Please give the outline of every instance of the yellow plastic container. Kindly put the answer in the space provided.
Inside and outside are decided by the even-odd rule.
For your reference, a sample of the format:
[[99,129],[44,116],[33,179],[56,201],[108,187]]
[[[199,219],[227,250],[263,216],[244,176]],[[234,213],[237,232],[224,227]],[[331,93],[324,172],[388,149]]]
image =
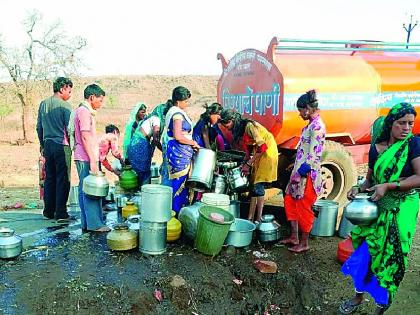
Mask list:
[[132,201],[128,201],[127,203],[126,201],[126,206],[122,208],[122,216],[125,220],[126,219],[131,215],[135,215],[139,213],[137,206]]
[[182,225],[180,221],[175,217],[176,213],[175,211],[171,211],[172,218],[168,221],[167,226],[167,241],[169,242],[178,240],[180,237],[182,229]]

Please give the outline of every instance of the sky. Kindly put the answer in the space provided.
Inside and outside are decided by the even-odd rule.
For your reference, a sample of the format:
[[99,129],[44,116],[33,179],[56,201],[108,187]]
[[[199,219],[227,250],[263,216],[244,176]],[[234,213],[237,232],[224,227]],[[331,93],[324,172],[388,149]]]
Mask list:
[[[414,22],[420,19],[420,0],[353,0],[349,1],[335,0],[257,0],[121,0],[117,1],[79,0],[66,1],[48,0],[0,0],[0,32],[3,44],[21,46],[25,39],[22,23],[28,12],[35,9],[39,11],[47,24],[60,20],[68,36],[81,36],[87,39],[88,45],[82,55],[86,68],[81,71],[81,75],[144,75],[148,74],[169,75],[195,74],[200,75],[220,75],[222,70],[221,64],[216,57],[221,52],[228,60],[236,53],[247,48],[254,48],[265,51],[274,35],[280,38],[354,40],[362,39],[405,42],[407,34],[402,25],[409,22],[412,13]],[[413,29],[410,42],[420,42],[420,24]]]

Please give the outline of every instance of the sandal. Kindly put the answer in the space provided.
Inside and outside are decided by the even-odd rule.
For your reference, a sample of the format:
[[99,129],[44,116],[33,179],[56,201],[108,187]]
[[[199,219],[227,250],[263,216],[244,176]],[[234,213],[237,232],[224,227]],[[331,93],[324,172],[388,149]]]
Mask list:
[[340,305],[339,310],[339,314],[350,314],[356,311],[363,303],[363,301],[357,304],[354,304],[353,302],[353,298],[350,299],[345,301],[343,301]]

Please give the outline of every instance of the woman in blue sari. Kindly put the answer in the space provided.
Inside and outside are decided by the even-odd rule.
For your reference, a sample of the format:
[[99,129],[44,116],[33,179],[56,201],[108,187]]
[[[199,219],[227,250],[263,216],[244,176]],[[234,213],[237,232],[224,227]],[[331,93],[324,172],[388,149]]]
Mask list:
[[210,106],[205,105],[206,112],[202,113],[199,120],[194,127],[193,132],[193,139],[202,147],[209,149],[213,149],[224,150],[224,144],[222,136],[216,131],[215,126],[220,118],[220,114],[222,110],[222,106],[218,103],[212,103]]
[[197,150],[201,147],[192,138],[193,125],[185,110],[188,106],[191,95],[190,91],[186,87],[179,86],[174,89],[172,93],[172,99],[167,102],[168,106],[171,106],[166,115],[165,120],[166,135],[167,139],[166,146],[166,158],[168,165],[169,178],[173,189],[173,201],[172,207],[174,211],[178,213],[182,207],[188,204],[188,190],[186,186],[194,150]]

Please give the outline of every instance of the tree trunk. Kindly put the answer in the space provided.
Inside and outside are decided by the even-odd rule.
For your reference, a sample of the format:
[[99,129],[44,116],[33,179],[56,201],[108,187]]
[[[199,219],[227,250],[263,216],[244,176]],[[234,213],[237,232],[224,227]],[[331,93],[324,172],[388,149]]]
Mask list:
[[27,131],[27,119],[26,106],[23,106],[22,111],[22,123],[23,139],[26,144],[28,142]]
[[22,124],[23,140],[22,138],[23,143],[27,143],[29,142],[28,135],[28,109],[29,111],[28,105],[25,101],[25,100],[22,94],[19,93],[18,96],[21,102],[22,108],[21,120]]

